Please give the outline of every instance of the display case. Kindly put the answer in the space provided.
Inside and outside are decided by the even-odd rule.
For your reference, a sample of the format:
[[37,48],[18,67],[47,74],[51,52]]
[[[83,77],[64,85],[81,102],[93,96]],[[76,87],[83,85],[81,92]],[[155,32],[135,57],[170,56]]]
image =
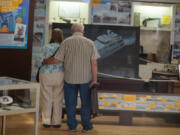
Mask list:
[[140,26],[141,31],[140,34],[140,44],[143,48],[143,53],[148,54],[150,53],[155,54],[157,63],[168,63],[170,62],[171,52],[171,47],[174,43],[174,24],[175,8],[175,4],[171,4],[146,2],[134,2],[132,11],[133,15],[133,24],[136,26]]
[[[142,116],[154,116],[161,117],[166,119],[167,117],[178,119],[180,115],[180,96],[179,94],[175,94],[173,93],[174,89],[174,83],[180,81],[172,80],[149,80],[149,82],[145,82],[145,81],[140,79],[124,78],[100,78],[98,79],[99,85],[92,89],[92,98],[93,96],[92,105],[92,111],[97,115],[103,115],[120,116],[120,120],[119,123],[125,125],[131,125],[133,121],[133,117]],[[162,86],[163,83],[169,84],[171,88],[171,93],[167,93],[167,89],[166,91]]]
[[[174,8],[172,4],[171,5],[167,4],[147,3],[134,3],[133,6],[133,11],[135,15],[134,18],[136,21],[134,22],[137,26],[138,22],[141,27],[141,29],[148,30],[152,30],[156,29],[164,31],[171,31],[172,27],[173,19],[173,8]],[[138,20],[139,18],[139,22]],[[145,9],[147,10],[144,10]]]
[[55,0],[51,0],[49,4],[49,20],[48,20],[50,24],[53,23],[75,23],[79,22],[80,23],[87,24],[89,21],[89,4],[88,2],[74,1],[65,1],[63,0],[59,1]]
[[[5,135],[6,120],[6,116],[9,115],[14,115],[28,113],[35,113],[34,126],[34,134],[36,135],[38,134],[37,129],[38,131],[38,121],[39,105],[39,101],[40,87],[39,83],[36,83],[28,81],[17,79],[9,77],[0,77],[0,100],[1,104],[0,111],[0,116],[2,116],[2,127],[1,134],[4,135]],[[24,92],[21,93],[21,91],[25,91],[26,92],[24,93],[29,93],[31,94],[26,94],[22,96],[20,95]]]

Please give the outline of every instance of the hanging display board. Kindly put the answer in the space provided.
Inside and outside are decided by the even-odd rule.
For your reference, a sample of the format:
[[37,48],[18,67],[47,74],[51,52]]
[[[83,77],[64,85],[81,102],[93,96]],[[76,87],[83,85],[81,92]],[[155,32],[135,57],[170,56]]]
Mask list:
[[0,48],[12,48],[27,49],[28,31],[28,27],[29,9],[29,1],[31,0],[1,0],[0,5]]
[[96,1],[92,1],[92,12],[91,10],[92,23],[105,24],[109,24],[126,25],[130,25],[131,23],[131,11],[132,5],[131,7],[131,2],[120,1],[102,0],[103,1],[98,0]]

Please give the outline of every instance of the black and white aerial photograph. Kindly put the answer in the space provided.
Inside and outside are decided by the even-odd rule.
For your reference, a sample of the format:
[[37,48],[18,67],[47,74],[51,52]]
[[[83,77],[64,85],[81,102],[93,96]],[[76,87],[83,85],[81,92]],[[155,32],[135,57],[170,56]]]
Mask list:
[[109,2],[101,4],[102,5],[94,6],[94,8],[92,10],[92,17],[93,23],[97,23],[110,24],[126,24],[126,25],[130,24],[131,12],[131,3],[129,2],[125,2],[120,1],[116,2]]

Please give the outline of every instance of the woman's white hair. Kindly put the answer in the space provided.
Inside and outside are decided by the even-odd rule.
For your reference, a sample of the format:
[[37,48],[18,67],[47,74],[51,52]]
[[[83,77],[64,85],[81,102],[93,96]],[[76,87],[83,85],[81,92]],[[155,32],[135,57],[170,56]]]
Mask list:
[[79,31],[84,32],[84,25],[80,23],[76,23],[72,24],[71,30],[74,31]]

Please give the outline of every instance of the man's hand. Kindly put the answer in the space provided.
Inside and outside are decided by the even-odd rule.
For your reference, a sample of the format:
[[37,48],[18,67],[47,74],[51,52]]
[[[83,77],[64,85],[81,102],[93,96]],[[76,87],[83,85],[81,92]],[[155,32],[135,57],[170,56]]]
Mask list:
[[44,60],[42,64],[45,65],[47,65],[56,64],[60,62],[59,60],[54,58],[55,57],[50,57],[52,58],[44,59]]
[[97,63],[96,59],[95,59],[91,60],[92,76],[92,81],[89,87],[90,88],[92,88],[94,84],[95,85],[97,82]]
[[42,63],[42,65],[48,65],[49,61],[48,63],[49,59],[44,59]]
[[89,88],[92,88],[94,86],[98,86],[100,84],[96,81],[92,81],[89,86]]

